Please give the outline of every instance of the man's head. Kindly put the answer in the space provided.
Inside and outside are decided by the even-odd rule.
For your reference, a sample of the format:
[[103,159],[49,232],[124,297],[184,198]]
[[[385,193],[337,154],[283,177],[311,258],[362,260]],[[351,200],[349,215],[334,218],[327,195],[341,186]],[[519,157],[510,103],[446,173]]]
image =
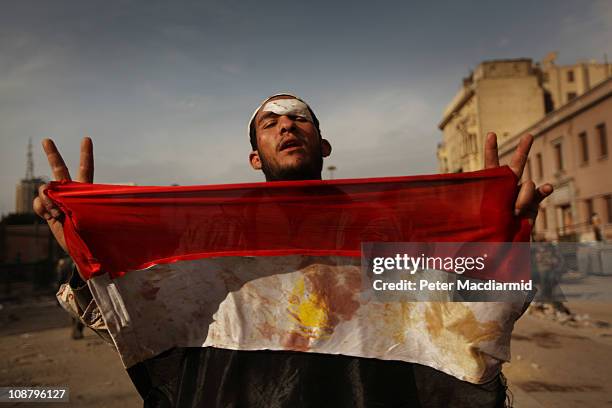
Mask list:
[[249,158],[252,167],[257,170],[262,170],[267,181],[321,179],[321,174],[323,163],[323,158],[329,156],[331,149],[329,142],[321,137],[318,121],[314,113],[306,103],[293,95],[281,94],[267,98],[255,112],[249,124],[249,132],[252,149]]

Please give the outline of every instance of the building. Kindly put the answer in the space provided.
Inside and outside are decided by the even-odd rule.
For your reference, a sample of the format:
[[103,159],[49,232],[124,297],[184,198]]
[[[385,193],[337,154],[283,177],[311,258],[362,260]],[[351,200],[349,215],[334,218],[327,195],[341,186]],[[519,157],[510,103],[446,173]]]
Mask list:
[[507,138],[499,145],[500,163],[507,164],[521,136],[527,133],[534,135],[534,141],[523,179],[531,179],[538,185],[547,182],[552,183],[556,191],[542,203],[541,210],[535,225],[535,233],[549,240],[588,241],[595,239],[591,221],[592,214],[597,213],[601,221],[604,235],[608,240],[612,240],[612,142],[610,134],[612,130],[612,76],[559,107],[531,125]]
[[502,141],[544,116],[544,90],[540,82],[540,75],[530,59],[488,61],[480,64],[469,77],[463,80],[463,86],[453,99],[446,109],[439,127],[443,132],[443,141],[438,148],[439,171],[443,173],[473,171],[483,168],[483,150],[486,133],[491,130],[495,130]]
[[20,214],[33,213],[33,200],[38,194],[38,190],[39,186],[45,183],[45,180],[41,178],[34,178],[30,179],[23,179],[16,185],[16,200],[15,213]]
[[34,214],[11,214],[0,219],[0,263],[30,264],[56,258],[61,252],[52,235],[46,222]]
[[551,53],[540,63],[534,64],[531,59],[515,59],[486,61],[478,65],[472,74],[463,80],[462,87],[445,110],[439,127],[443,132],[443,140],[438,147],[437,154],[440,173],[472,171],[483,168],[483,152],[485,136],[490,131],[495,131],[498,136],[498,141],[501,145],[510,137],[541,119],[547,114],[586,92],[594,86],[612,75],[612,64],[602,64],[591,61],[565,66],[555,66],[556,53]]
[[612,68],[611,64],[603,63],[598,63],[595,61],[585,61],[572,65],[558,66],[554,64],[558,54],[554,52],[547,55],[539,66],[542,72],[542,84],[545,90],[545,97],[546,111],[549,112],[560,107],[580,95],[586,92],[594,86],[612,75]]
[[33,288],[48,288],[55,280],[54,264],[63,252],[53,237],[47,223],[33,212],[33,201],[41,184],[45,183],[44,179],[34,177],[31,140],[28,145],[26,176],[17,184],[15,212],[2,217],[0,221],[0,276],[1,290],[0,297],[22,296]]

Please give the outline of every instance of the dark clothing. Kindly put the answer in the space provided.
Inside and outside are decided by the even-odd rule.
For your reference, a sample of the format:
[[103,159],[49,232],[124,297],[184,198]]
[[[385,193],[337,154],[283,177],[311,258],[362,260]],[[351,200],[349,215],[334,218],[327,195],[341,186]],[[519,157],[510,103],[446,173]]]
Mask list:
[[593,226],[595,237],[595,241],[599,242],[603,242],[604,240],[603,234],[601,228],[597,226]]
[[222,407],[227,408],[250,407],[256,408],[315,407],[448,407],[503,407],[506,396],[505,382],[501,376],[487,384],[477,385],[462,381],[444,373],[422,365],[400,362],[332,355],[283,351],[236,351],[208,347],[175,349],[130,368],[128,372],[143,398],[145,407]]

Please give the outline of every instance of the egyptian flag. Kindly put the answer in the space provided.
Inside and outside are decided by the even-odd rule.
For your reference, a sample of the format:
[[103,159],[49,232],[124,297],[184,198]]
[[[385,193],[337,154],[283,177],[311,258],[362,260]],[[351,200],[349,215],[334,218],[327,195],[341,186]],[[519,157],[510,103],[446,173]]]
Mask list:
[[411,362],[429,366],[471,383],[485,383],[500,372],[502,362],[510,359],[510,334],[525,305],[520,302],[481,303],[388,301],[367,295],[367,276],[361,270],[362,242],[528,242],[530,224],[513,216],[518,181],[508,166],[470,173],[407,177],[321,181],[296,181],[204,186],[148,187],[52,182],[47,193],[65,212],[64,230],[69,252],[87,281],[123,362],[128,368],[174,347],[212,347],[235,350],[288,350]]

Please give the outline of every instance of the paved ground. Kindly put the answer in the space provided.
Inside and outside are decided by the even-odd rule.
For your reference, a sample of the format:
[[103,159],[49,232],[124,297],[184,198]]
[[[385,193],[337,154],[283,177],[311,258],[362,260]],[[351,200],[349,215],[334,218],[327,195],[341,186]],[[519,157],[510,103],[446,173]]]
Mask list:
[[[6,306],[0,311],[0,385],[7,386],[45,385],[68,386],[70,390],[70,406],[99,408],[104,407],[142,407],[142,402],[125,371],[114,349],[89,330],[85,330],[85,338],[80,340],[71,340],[70,335],[70,319],[53,299],[39,299],[34,304]],[[43,404],[37,403],[30,406],[41,408]],[[61,406],[64,404],[54,404],[51,406]]]
[[563,324],[537,314],[529,314],[520,319],[515,328],[512,338],[512,362],[504,367],[504,372],[513,385],[512,389],[521,397],[523,404],[516,407],[540,407],[612,407],[612,386],[610,382],[612,367],[612,304],[608,303],[582,302],[584,303],[568,303],[570,310],[577,315],[579,321],[568,321]]
[[[518,322],[513,337],[513,362],[505,367],[504,372],[510,381],[515,400],[515,407],[522,408],[551,407],[612,407],[612,386],[610,379],[612,360],[612,312],[611,303],[569,303],[570,308],[579,318],[562,323],[554,320],[554,316],[535,314],[526,315]],[[69,385],[71,394],[71,407],[140,407],[141,401],[113,349],[88,330],[83,340],[70,340],[69,321],[65,313],[50,298],[40,298],[25,305],[4,305],[0,312],[0,385]]]

